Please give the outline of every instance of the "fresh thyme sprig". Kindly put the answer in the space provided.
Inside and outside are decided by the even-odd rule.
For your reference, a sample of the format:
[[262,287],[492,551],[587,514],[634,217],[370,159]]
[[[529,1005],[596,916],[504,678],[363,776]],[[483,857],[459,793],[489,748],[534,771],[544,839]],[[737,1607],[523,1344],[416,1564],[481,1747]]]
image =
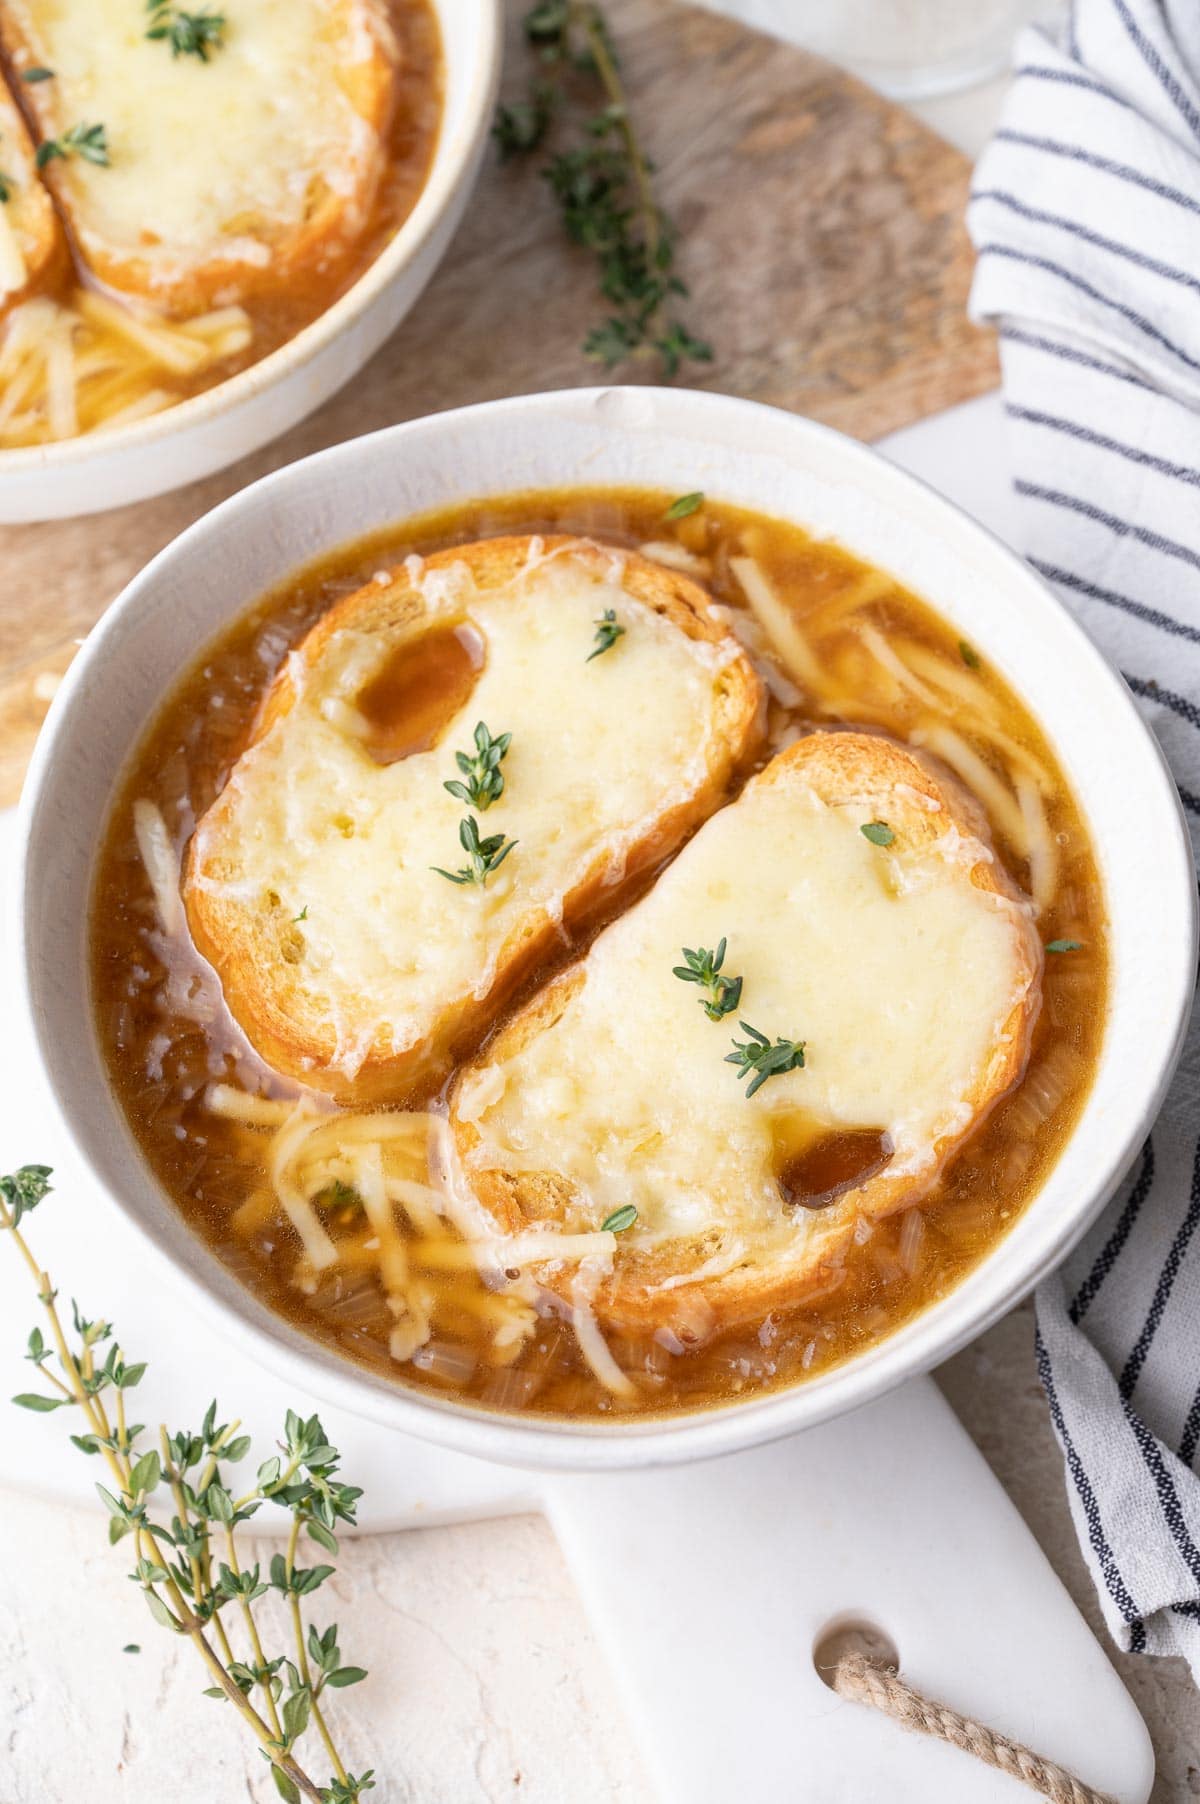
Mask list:
[[173,58],[192,54],[202,62],[208,62],[210,53],[222,47],[227,22],[224,15],[210,11],[207,7],[198,12],[189,12],[179,9],[163,0],[147,0],[146,10],[150,16],[150,23],[145,35],[150,40],[164,40],[169,43]]
[[109,166],[110,159],[105,126],[100,123],[90,125],[78,123],[59,137],[42,141],[36,149],[35,164],[40,170],[56,159],[68,160],[75,155],[95,165]]
[[600,294],[614,310],[585,336],[583,354],[610,369],[629,359],[655,359],[669,381],[685,362],[711,362],[711,346],[691,334],[674,312],[672,303],[688,295],[687,287],[675,271],[675,230],[654,196],[651,165],[633,127],[614,43],[602,9],[594,0],[538,0],[525,14],[524,30],[542,71],[523,102],[499,109],[493,132],[504,158],[538,149],[566,107],[569,90],[602,102],[583,120],[580,138],[556,153],[542,171],[559,205],[567,235],[598,258]]
[[626,628],[618,623],[615,610],[608,608],[594,623],[596,629],[594,649],[590,653],[585,661],[589,662],[609,651],[626,632]]
[[504,861],[517,843],[501,833],[481,840],[477,820],[472,816],[466,816],[460,824],[459,833],[460,842],[469,859],[469,864],[454,872],[438,867],[430,868],[457,885],[476,884],[483,887],[489,877]]
[[504,777],[499,767],[511,743],[511,733],[506,733],[493,737],[484,722],[480,720],[474,730],[475,756],[460,752],[456,753],[457,766],[467,781],[447,780],[443,786],[450,794],[483,812],[499,799],[504,789]]
[[699,985],[709,993],[701,1001],[706,1014],[712,1021],[718,1021],[739,1007],[744,978],[721,975],[727,944],[723,936],[715,950],[682,948],[685,965],[673,967],[673,974],[682,981]]
[[779,1038],[772,1044],[768,1038],[742,1019],[738,1025],[752,1038],[747,1042],[733,1041],[734,1051],[727,1055],[725,1061],[738,1066],[738,1079],[754,1074],[745,1094],[748,1099],[771,1077],[803,1067],[805,1063],[805,1043]]
[[[155,1622],[192,1642],[211,1679],[206,1695],[231,1702],[259,1743],[285,1804],[353,1804],[375,1785],[371,1771],[354,1776],[341,1761],[322,1708],[323,1693],[357,1683],[367,1674],[342,1662],[335,1624],[320,1630],[304,1620],[305,1603],[335,1570],[329,1564],[298,1565],[301,1532],[335,1555],[337,1525],[354,1522],[360,1490],[337,1477],[339,1457],[315,1414],[306,1420],[289,1410],[279,1451],[259,1465],[255,1482],[240,1494],[226,1482],[225,1469],[243,1460],[252,1444],[236,1422],[219,1423],[213,1401],[198,1432],[160,1428],[157,1447],[144,1446],[145,1425],[128,1421],[126,1398],[144,1376],[146,1364],[128,1362],[107,1320],[89,1320],[72,1304],[75,1348],[69,1347],[53,1286],[29,1247],[20,1225],[50,1191],[50,1167],[30,1165],[0,1179],[0,1229],[9,1232],[35,1283],[50,1331],[49,1343],[38,1326],[29,1335],[26,1355],[48,1389],[18,1395],[13,1402],[41,1414],[72,1406],[81,1411],[83,1432],[69,1437],[82,1453],[102,1459],[111,1484],[96,1487],[109,1515],[109,1544],[131,1537],[136,1561],[130,1578],[142,1591]],[[274,1554],[265,1581],[258,1564],[242,1567],[236,1533],[266,1502],[282,1506],[292,1517],[286,1552]],[[285,1601],[295,1654],[266,1655],[256,1607],[272,1589]],[[296,1748],[310,1726],[316,1730],[334,1772],[322,1787],[299,1765]],[[244,1654],[234,1654],[235,1617],[241,1619]]]

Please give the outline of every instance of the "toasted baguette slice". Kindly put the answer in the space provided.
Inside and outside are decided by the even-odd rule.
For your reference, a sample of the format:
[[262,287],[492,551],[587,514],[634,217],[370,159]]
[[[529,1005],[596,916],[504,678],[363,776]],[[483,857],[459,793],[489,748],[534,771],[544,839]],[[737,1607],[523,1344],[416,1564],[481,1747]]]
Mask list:
[[[919,1202],[948,1158],[1022,1073],[1040,997],[1041,949],[1028,905],[993,855],[979,808],[906,749],[878,736],[838,732],[807,737],[780,754],[693,838],[645,899],[600,934],[585,957],[532,999],[457,1078],[449,1098],[457,1183],[481,1205],[480,1236],[550,1222],[574,1234],[598,1229],[618,1209],[634,1204],[637,1223],[598,1239],[596,1313],[613,1324],[640,1329],[752,1319],[829,1286],[860,1222]],[[686,949],[715,948],[727,941],[722,975],[743,982],[736,1008],[717,1021],[704,1012],[705,990],[676,976]],[[746,1024],[768,1037],[804,1042],[805,1065],[771,1076],[753,1093],[726,1055],[753,1039]],[[537,1268],[545,1282],[569,1295],[578,1275],[565,1263]],[[880,821],[895,837],[878,846],[861,829]]]
[[342,259],[366,225],[384,162],[382,140],[393,102],[396,50],[382,0],[242,0],[226,9],[223,40],[206,55],[174,54],[168,41],[147,37],[152,21],[143,0],[1,0],[0,37],[16,72],[38,65],[55,73],[22,91],[45,140],[61,140],[75,128],[103,126],[109,162],[105,167],[76,152],[46,163],[45,172],[84,261],[104,283],[180,317],[252,295],[283,292],[310,271]]
[[19,302],[54,282],[66,266],[66,242],[48,193],[36,173],[34,151],[23,117],[5,87],[0,83],[0,248],[0,317]]
[[[268,1062],[346,1100],[395,1099],[436,1087],[460,1051],[475,1048],[516,986],[578,924],[617,905],[623,883],[669,854],[725,798],[732,771],[757,743],[763,709],[760,686],[743,652],[694,582],[636,556],[575,539],[511,537],[462,546],[382,575],[329,610],[288,661],[264,702],[256,738],[192,837],[184,882],[187,912],[196,943],[217,969],[232,1011]],[[512,740],[502,764],[503,794],[483,811],[446,792],[479,722]],[[447,880],[468,865],[458,827],[469,814],[485,838],[500,834],[518,843],[482,885]],[[609,650],[592,657],[606,610],[623,630]]]

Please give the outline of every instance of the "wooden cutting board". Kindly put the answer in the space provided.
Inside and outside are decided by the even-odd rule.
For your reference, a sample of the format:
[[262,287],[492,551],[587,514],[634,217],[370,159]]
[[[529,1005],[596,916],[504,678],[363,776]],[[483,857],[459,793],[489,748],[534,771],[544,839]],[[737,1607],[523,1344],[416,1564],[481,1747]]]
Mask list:
[[[692,289],[687,323],[715,347],[698,385],[778,404],[869,440],[987,390],[998,380],[993,341],[965,320],[972,257],[962,224],[969,164],[909,114],[819,59],[696,8],[661,0],[610,0],[609,10],[639,125],[658,169],[661,197],[680,227],[682,270]],[[82,637],[135,571],[189,522],[263,473],[337,441],[414,416],[509,394],[593,383],[601,377],[578,349],[585,332],[602,314],[590,259],[566,243],[549,194],[528,161],[502,166],[492,156],[450,253],[414,311],[365,371],[306,423],[225,472],[155,501],[75,521],[0,530],[0,807],[15,802],[30,749],[54,686]],[[523,93],[530,67],[518,24],[528,0],[512,0],[505,88]],[[637,367],[615,373],[618,380],[644,380]]]

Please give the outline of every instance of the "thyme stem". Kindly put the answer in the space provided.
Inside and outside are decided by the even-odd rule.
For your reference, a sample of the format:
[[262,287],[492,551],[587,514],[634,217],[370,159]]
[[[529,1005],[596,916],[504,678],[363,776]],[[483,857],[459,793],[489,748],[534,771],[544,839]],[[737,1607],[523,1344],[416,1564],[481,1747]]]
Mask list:
[[[298,1657],[298,1667],[303,1683],[309,1688],[312,1717],[339,1779],[346,1780],[346,1773],[329,1732],[313,1686],[305,1641],[299,1596],[293,1589],[290,1593],[292,1622]],[[290,1532],[286,1556],[286,1566],[289,1582],[293,1575],[301,1521],[296,1517]]]
[[571,0],[572,15],[581,26],[588,42],[593,60],[626,147],[637,191],[648,260],[652,265],[656,261],[661,241],[661,222],[659,210],[654,198],[648,163],[633,126],[621,81],[595,8],[578,0]]
[[[267,1707],[276,1738],[282,1739],[283,1731],[267,1670],[267,1662],[254,1616],[251,1600],[243,1594],[239,1601],[250,1642],[260,1676],[259,1682],[264,1694]],[[228,1565],[238,1579],[242,1577],[232,1526],[225,1525],[225,1540]]]
[[535,0],[524,15],[525,34],[541,70],[524,101],[499,108],[493,133],[505,158],[539,149],[565,110],[568,98],[583,100],[590,81],[602,106],[578,120],[574,141],[554,155],[542,171],[558,201],[568,237],[594,254],[598,262],[600,294],[613,311],[584,337],[583,354],[611,368],[630,359],[658,358],[663,375],[670,381],[686,362],[711,362],[713,350],[667,310],[689,291],[674,269],[674,231],[654,193],[653,167],[634,124],[612,36],[599,0]]

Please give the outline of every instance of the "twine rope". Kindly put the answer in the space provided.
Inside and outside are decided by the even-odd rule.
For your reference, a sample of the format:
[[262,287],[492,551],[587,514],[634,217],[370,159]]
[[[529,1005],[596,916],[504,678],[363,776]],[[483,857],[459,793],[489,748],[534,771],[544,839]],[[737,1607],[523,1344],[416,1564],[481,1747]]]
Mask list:
[[843,1653],[828,1673],[833,1689],[843,1697],[880,1710],[910,1731],[931,1735],[1020,1780],[1054,1804],[1115,1804],[1114,1798],[1083,1783],[1067,1769],[945,1705],[929,1699],[908,1685],[891,1666],[853,1652]]

